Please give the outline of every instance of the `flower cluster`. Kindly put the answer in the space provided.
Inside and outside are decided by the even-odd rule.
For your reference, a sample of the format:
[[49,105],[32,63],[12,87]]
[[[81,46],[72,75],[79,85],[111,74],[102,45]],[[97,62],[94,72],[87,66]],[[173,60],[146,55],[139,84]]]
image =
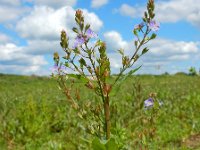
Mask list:
[[154,103],[154,100],[151,98],[150,98],[146,100],[145,99],[144,104],[145,108],[149,108],[153,107]]
[[74,46],[72,47],[76,48],[83,45],[85,43],[91,38],[97,38],[97,34],[89,28],[88,28],[84,36],[84,34],[78,34],[76,38],[75,39]]
[[[160,23],[156,22],[155,20],[151,20],[147,25],[149,28],[150,29],[153,31],[158,31],[160,28]],[[142,30],[142,29],[145,25],[144,21],[143,23],[142,21],[141,23],[134,26],[134,29],[137,30]]]
[[55,64],[52,68],[51,70],[53,74],[65,75],[67,73],[67,69],[66,66],[63,65],[59,66]]
[[148,99],[144,101],[144,107],[145,109],[149,109],[153,107],[157,101],[158,106],[162,106],[163,104],[164,103],[160,100],[155,101],[154,99],[150,97],[149,99],[148,97]]

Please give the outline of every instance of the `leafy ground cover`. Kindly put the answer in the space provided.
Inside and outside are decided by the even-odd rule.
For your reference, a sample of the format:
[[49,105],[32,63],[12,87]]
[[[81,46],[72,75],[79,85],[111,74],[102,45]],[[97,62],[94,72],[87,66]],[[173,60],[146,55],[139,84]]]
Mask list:
[[[125,81],[118,90],[118,91],[112,94],[111,101],[111,110],[112,132],[119,136],[114,138],[117,142],[128,145],[123,149],[153,149],[151,150],[164,149],[168,150],[177,149],[196,149],[200,148],[200,116],[200,76],[189,76],[188,75],[166,75],[158,76],[148,75],[134,76]],[[46,77],[28,76],[0,75],[0,149],[21,150],[25,149],[30,150],[60,150],[91,149],[91,134],[93,133],[92,122],[84,121],[84,119],[92,117],[91,114],[80,115],[68,105],[68,102],[57,86],[56,81]],[[150,93],[157,93],[157,98],[164,103],[160,108],[159,114],[156,116],[156,121],[151,125],[148,120],[149,112],[144,109],[144,100],[148,99]],[[83,83],[76,83],[76,91],[80,92],[82,104],[87,106],[92,110],[98,110],[97,103],[97,97],[87,89],[79,85]],[[76,92],[73,93],[76,97]]]

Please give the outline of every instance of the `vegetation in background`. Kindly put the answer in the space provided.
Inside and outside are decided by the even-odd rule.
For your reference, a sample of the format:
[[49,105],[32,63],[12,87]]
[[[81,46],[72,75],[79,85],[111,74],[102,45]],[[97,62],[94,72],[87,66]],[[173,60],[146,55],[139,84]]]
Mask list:
[[[179,149],[198,149],[199,145],[200,121],[200,87],[199,76],[174,75],[165,75],[159,76],[145,75],[133,76],[124,81],[119,91],[112,96],[111,115],[113,128],[113,132],[118,135],[115,140],[120,144],[123,140],[127,146],[123,149],[133,150],[146,148],[152,150],[160,149],[164,150]],[[89,133],[93,132],[92,126],[86,128],[87,122],[84,122],[82,118],[92,116],[77,116],[77,112],[70,106],[66,105],[67,101],[57,87],[55,80],[44,77],[15,76],[1,75],[0,80],[0,148],[3,150],[21,150],[25,149],[30,150],[78,150],[86,150],[91,149],[92,141],[88,141],[89,137]],[[144,100],[149,98],[149,93],[157,93],[157,96],[163,103],[161,110],[157,116],[157,120],[152,128],[149,128],[149,124],[147,112],[144,108]],[[83,95],[81,98],[82,105],[93,107],[92,111],[98,112],[98,102],[95,95],[85,87],[78,85],[82,82],[76,84],[77,89]],[[72,94],[76,95],[76,92]]]
[[189,71],[189,75],[193,76],[197,75],[197,71],[196,71],[195,67],[190,67]]

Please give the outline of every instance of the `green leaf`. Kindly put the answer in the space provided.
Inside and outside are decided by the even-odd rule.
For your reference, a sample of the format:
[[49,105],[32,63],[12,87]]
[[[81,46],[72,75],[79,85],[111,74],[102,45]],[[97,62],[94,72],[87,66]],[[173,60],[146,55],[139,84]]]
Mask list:
[[134,29],[133,31],[134,35],[138,36],[138,34],[137,29]]
[[80,21],[76,16],[75,20],[77,24],[80,24]]
[[81,75],[77,74],[68,74],[69,77],[74,78],[75,78],[84,82],[88,82],[88,79]]
[[90,28],[90,24],[87,24],[85,27],[85,32]]
[[126,76],[126,78],[131,76],[132,75],[142,67],[142,65],[140,65],[140,66],[132,70],[130,70]]
[[129,77],[132,75],[141,68],[142,65],[140,65],[140,66],[132,70],[131,70],[125,75],[120,79],[119,80],[118,82],[120,82],[124,81]]
[[69,62],[65,62],[65,66],[67,67],[71,66],[69,64]]
[[116,140],[112,138],[107,142],[106,146],[107,150],[118,150],[118,146],[115,141]]
[[82,58],[80,58],[79,62],[81,65],[86,66],[86,61]]
[[142,55],[146,53],[146,51],[147,53],[149,49],[146,47],[142,50]]
[[124,50],[123,49],[119,49],[118,51],[123,57],[124,55]]
[[92,142],[92,146],[93,150],[106,150],[106,149],[105,145],[100,142],[98,138],[95,138]]
[[145,10],[144,15],[145,16],[143,17],[148,18],[147,12]]
[[74,27],[73,28],[72,30],[76,33],[78,33],[78,29]]
[[136,48],[137,48],[138,44],[138,43],[137,39],[134,43]]
[[150,38],[151,39],[155,39],[157,35],[154,33],[153,33]]

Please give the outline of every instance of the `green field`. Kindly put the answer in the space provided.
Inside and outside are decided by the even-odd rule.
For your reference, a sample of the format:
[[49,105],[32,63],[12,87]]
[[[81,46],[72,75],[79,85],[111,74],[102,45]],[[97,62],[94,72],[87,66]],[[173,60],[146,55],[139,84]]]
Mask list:
[[[200,76],[174,75],[164,75],[160,76],[142,75],[132,77],[124,82],[117,93],[112,94],[111,101],[111,109],[112,133],[119,136],[115,138],[126,145],[125,149],[144,149],[161,150],[196,149],[200,148]],[[0,150],[75,150],[90,149],[92,128],[92,122],[88,122],[88,118],[91,118],[91,113],[87,114],[83,117],[70,106],[66,98],[58,88],[55,80],[46,77],[26,76],[4,75],[0,75]],[[157,93],[157,98],[163,102],[154,124],[150,127],[148,120],[148,112],[143,107],[143,103],[149,96],[151,92]],[[91,102],[90,109],[94,109],[98,104],[98,97],[81,85],[81,83],[77,83],[76,87],[81,96],[79,100],[82,106]]]

